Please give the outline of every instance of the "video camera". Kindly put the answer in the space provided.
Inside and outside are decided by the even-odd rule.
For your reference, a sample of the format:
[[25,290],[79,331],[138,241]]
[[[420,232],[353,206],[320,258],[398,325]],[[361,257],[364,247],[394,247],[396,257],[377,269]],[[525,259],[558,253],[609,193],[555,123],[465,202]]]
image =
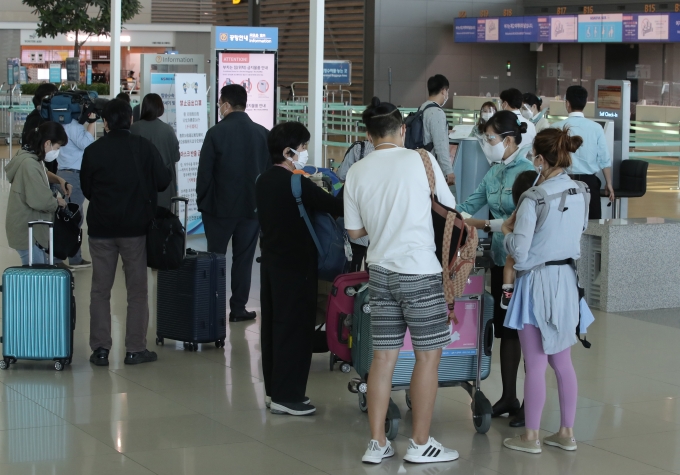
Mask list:
[[[42,100],[40,113],[42,118],[48,121],[53,121],[65,125],[70,123],[75,119],[79,124],[90,123],[94,122],[99,119],[103,106],[107,102],[98,98],[98,94],[94,91],[90,91],[70,90],[72,91],[61,91],[57,92],[51,96],[46,97]],[[96,117],[91,119],[89,116],[94,113]]]

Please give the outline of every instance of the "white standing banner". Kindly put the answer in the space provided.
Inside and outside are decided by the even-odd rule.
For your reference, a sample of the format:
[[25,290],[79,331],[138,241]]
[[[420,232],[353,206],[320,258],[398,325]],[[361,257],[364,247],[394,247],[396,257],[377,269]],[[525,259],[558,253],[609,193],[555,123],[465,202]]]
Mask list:
[[177,74],[175,79],[176,129],[180,151],[180,159],[177,172],[179,195],[190,199],[189,208],[189,221],[186,225],[188,234],[200,234],[204,232],[200,213],[198,212],[196,202],[196,181],[200,152],[208,127],[206,88],[206,74]]
[[176,133],[177,132],[176,121],[176,108],[175,85],[175,73],[151,73],[151,82],[150,93],[156,93],[161,97],[164,107],[164,114],[159,119],[172,126]]

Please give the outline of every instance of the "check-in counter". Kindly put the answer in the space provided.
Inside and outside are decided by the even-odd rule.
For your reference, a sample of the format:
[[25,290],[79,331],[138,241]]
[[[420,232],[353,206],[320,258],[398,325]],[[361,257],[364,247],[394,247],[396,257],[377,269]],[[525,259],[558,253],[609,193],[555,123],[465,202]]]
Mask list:
[[[562,99],[559,100],[555,99],[551,99],[549,105],[549,114],[552,116],[562,116],[566,117],[568,113],[566,109],[565,101]],[[595,106],[594,102],[587,102],[586,106],[583,112],[585,117],[590,118],[595,118]]]
[[581,258],[578,263],[579,277],[585,292],[586,301],[593,308],[608,312],[616,312],[680,307],[680,294],[676,277],[680,268],[680,221],[661,218],[636,218],[626,219],[590,221],[581,241]]

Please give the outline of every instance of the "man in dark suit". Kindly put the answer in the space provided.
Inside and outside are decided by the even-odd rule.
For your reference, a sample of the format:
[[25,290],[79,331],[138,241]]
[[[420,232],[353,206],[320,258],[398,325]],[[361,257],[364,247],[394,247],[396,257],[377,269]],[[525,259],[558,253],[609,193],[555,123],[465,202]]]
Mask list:
[[253,122],[245,111],[247,104],[247,92],[242,86],[233,84],[221,88],[219,103],[219,113],[222,120],[207,132],[200,154],[196,189],[198,210],[201,211],[209,251],[225,255],[229,242],[233,238],[233,260],[231,274],[230,322],[253,320],[257,313],[246,311],[246,305],[250,294],[252,265],[259,234],[259,224],[256,216],[255,185],[257,177],[272,165],[267,146],[267,129]]

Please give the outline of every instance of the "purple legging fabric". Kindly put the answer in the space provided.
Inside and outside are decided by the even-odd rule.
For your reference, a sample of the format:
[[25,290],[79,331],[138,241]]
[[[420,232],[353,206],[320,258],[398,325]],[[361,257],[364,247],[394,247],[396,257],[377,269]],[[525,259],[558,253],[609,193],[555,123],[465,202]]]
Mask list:
[[576,412],[578,389],[576,375],[572,364],[570,352],[571,348],[566,349],[559,353],[550,356],[545,354],[543,350],[541,334],[537,327],[525,324],[523,329],[519,331],[519,337],[526,365],[526,372],[524,392],[526,428],[530,430],[539,430],[542,413],[546,398],[546,384],[545,375],[548,362],[555,372],[558,386],[559,401],[561,414],[561,427],[573,428]]

